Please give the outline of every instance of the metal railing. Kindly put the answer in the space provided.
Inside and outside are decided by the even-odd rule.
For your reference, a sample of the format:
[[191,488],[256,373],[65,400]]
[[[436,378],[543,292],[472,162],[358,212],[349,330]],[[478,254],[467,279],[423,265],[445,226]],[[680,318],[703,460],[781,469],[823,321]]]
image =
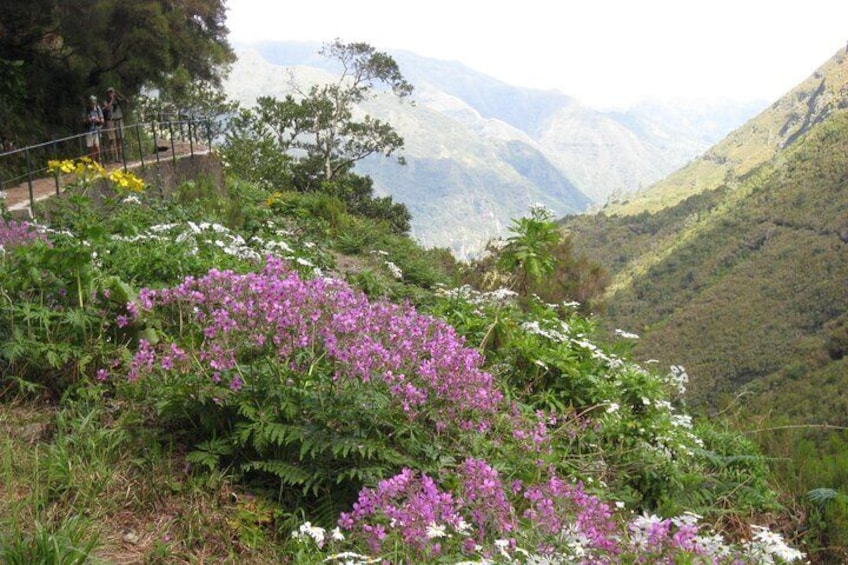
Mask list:
[[[211,120],[205,119],[190,119],[147,122],[117,127],[100,129],[99,161],[106,166],[105,158],[110,157],[124,169],[139,167],[144,170],[145,166],[169,158],[176,162],[177,156],[193,156],[197,153],[206,153],[211,146],[212,136]],[[14,188],[27,187],[31,210],[35,200],[33,184],[37,180],[53,177],[57,195],[61,190],[60,174],[50,172],[49,161],[73,160],[91,155],[86,143],[87,133],[82,133],[0,153],[0,191],[6,192]],[[110,153],[110,134],[115,134],[117,153]],[[164,155],[169,150],[171,155]]]

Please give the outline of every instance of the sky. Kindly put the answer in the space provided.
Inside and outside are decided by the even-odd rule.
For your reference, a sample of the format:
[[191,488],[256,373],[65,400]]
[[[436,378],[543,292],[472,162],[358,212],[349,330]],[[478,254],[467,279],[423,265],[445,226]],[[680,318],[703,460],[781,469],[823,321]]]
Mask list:
[[830,0],[602,0],[405,0],[329,0],[286,2],[270,0],[226,0],[231,43],[247,43],[258,40],[367,42],[378,50],[406,50],[427,57],[458,62],[515,86],[560,91],[593,107],[623,107],[644,99],[773,101],[797,85],[848,43],[848,0]]

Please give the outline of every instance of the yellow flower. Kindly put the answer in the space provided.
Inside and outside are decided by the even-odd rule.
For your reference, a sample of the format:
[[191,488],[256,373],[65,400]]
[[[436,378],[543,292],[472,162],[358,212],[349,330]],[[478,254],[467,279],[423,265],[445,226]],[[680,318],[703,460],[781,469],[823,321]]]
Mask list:
[[279,200],[282,195],[279,191],[275,191],[271,196],[270,195],[266,201],[266,206],[270,208],[277,200]]
[[106,175],[106,171],[104,167],[99,163],[94,161],[90,161],[86,165],[86,169],[88,173],[93,173],[93,175],[102,177]]
[[48,171],[53,174],[62,173],[67,174],[75,171],[75,164],[73,160],[48,160]]
[[138,193],[143,192],[144,188],[144,181],[132,173],[119,170],[115,170],[110,172],[108,177],[110,181],[117,185],[119,188]]

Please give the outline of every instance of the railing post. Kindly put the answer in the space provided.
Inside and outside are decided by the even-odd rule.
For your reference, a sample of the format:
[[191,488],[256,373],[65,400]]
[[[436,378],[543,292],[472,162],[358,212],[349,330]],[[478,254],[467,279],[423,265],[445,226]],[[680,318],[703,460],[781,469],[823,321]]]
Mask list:
[[190,149],[190,154],[193,158],[194,154],[194,149],[192,129],[193,123],[193,120],[188,122],[188,137]]
[[176,164],[176,157],[173,126],[173,121],[168,122],[169,127],[170,141],[171,141],[172,159],[175,166]]
[[125,130],[123,124],[123,119],[120,120],[120,125],[116,127],[114,134],[116,137],[116,150],[120,151],[122,165],[125,173],[128,169],[127,160],[127,153],[128,145],[125,139]]
[[[142,141],[140,131],[142,125],[138,122],[135,126],[135,131],[138,144],[138,148],[140,157],[141,168],[143,172],[145,169],[144,155],[144,151],[142,147]],[[126,160],[125,162],[125,169],[126,167]]]
[[[56,192],[57,197],[60,193],[59,170],[54,171],[54,176]],[[52,149],[53,160],[58,160],[58,153],[55,140],[54,139],[51,145]]]
[[155,156],[157,165],[159,165],[160,161],[158,146],[157,128],[157,124],[154,120],[152,129],[153,133],[154,151]]
[[34,197],[32,177],[32,172],[31,159],[28,145],[24,150],[27,169],[27,178],[29,194],[30,204],[30,215],[32,215],[34,210]]

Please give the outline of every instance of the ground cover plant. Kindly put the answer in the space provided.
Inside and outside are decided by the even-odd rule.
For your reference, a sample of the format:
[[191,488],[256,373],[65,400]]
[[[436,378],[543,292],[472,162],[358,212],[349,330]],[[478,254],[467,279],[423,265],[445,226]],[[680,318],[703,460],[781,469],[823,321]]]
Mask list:
[[[309,195],[279,195],[234,180],[228,193],[206,195],[208,207],[109,178],[84,164],[77,187],[51,213],[52,223],[34,225],[3,218],[0,228],[2,289],[0,355],[4,440],[2,478],[10,493],[0,520],[0,557],[14,563],[57,547],[69,562],[121,562],[121,552],[152,562],[232,561],[236,562],[539,563],[789,563],[803,556],[774,530],[781,509],[766,482],[765,462],[744,439],[709,422],[693,422],[686,411],[683,368],[648,370],[628,360],[629,332],[608,346],[596,341],[595,325],[572,304],[551,304],[504,289],[488,292],[445,284],[451,277],[421,268],[427,255],[384,226]],[[346,281],[333,275],[340,253],[339,245],[365,252],[356,259],[379,277],[377,285],[351,274]],[[31,437],[13,433],[15,419],[39,424]],[[52,410],[41,421],[34,408],[47,397]],[[358,241],[340,236],[345,226],[356,226]]]

